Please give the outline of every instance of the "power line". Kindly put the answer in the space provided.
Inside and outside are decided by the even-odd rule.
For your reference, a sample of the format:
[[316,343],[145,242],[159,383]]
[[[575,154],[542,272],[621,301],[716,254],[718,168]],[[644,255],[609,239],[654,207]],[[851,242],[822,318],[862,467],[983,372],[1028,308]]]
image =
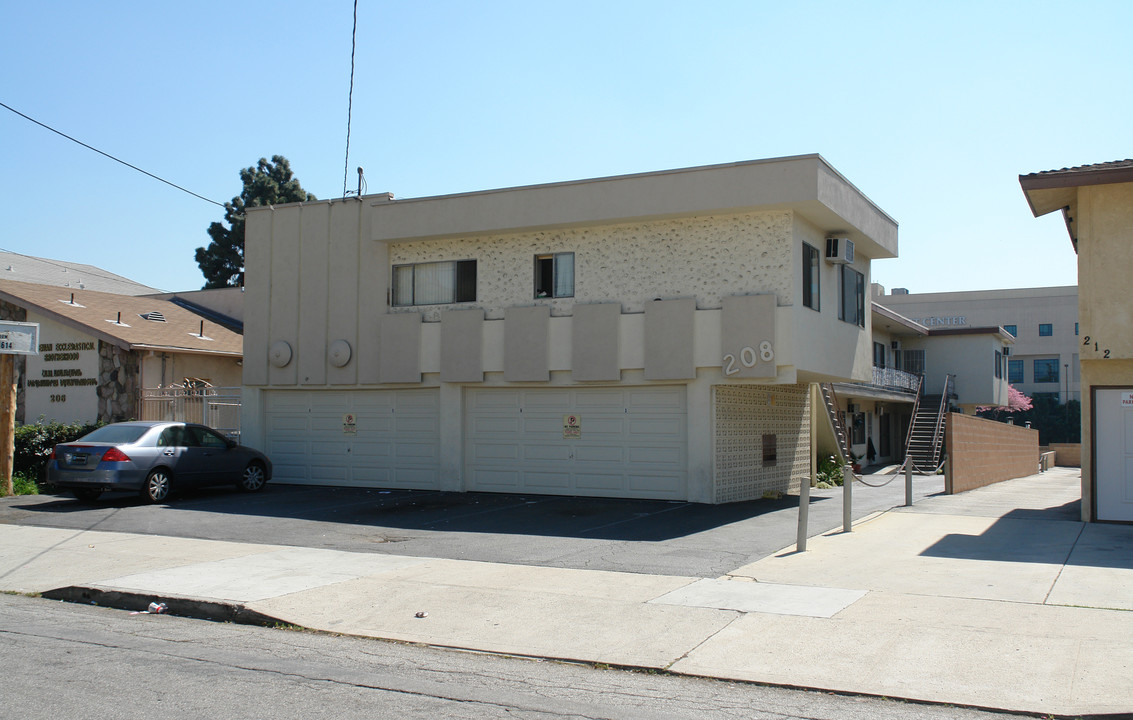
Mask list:
[[355,0],[354,7],[352,38],[351,64],[349,90],[348,95],[348,117],[346,139],[346,156],[344,162],[344,175],[343,198],[347,196],[347,190],[349,159],[350,131],[351,127],[352,103],[352,95],[355,64],[356,35],[357,21],[357,12],[358,2]]
[[200,199],[221,207],[226,207],[223,203],[212,200],[153,174],[74,138],[18,111],[0,101],[0,107],[3,107],[33,123],[38,125],[67,139],[86,148],[168,185]]

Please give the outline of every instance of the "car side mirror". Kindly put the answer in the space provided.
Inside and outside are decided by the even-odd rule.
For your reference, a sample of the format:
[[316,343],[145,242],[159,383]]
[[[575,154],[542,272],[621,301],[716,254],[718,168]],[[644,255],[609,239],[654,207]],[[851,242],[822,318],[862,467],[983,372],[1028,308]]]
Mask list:
[[227,449],[231,450],[237,447],[238,443],[231,439],[226,439],[226,441]]

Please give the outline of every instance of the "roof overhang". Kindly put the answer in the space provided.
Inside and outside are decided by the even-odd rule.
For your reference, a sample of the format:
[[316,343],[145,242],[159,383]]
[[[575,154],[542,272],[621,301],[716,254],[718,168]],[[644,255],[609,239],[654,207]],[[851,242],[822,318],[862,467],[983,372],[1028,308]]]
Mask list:
[[897,223],[817,154],[781,158],[423,198],[391,200],[385,194],[373,202],[372,239],[381,242],[402,242],[647,221],[686,217],[734,214],[755,211],[782,210],[796,212],[825,232],[842,232],[855,241],[858,251],[872,258],[891,258],[897,255]]
[[1078,188],[1087,186],[1133,182],[1133,162],[1127,161],[1105,163],[1023,175],[1019,175],[1019,181],[1033,215],[1039,217],[1058,210],[1062,211],[1069,236],[1076,253],[1078,241],[1076,218],[1077,214]]
[[929,334],[929,328],[890,309],[876,302],[871,302],[872,317],[871,321],[872,327],[882,329],[893,335],[901,336],[918,335],[924,336]]

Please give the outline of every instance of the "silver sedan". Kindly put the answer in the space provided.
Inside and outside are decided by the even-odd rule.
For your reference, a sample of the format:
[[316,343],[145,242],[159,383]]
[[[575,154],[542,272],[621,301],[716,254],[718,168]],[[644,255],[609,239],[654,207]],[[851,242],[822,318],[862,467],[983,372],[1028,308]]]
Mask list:
[[105,491],[124,490],[139,492],[144,500],[153,503],[165,501],[175,488],[209,485],[234,484],[244,492],[257,492],[271,478],[272,468],[270,460],[261,452],[239,445],[204,425],[173,422],[136,421],[106,425],[77,440],[56,446],[47,465],[47,484],[70,491],[81,501],[94,501]]

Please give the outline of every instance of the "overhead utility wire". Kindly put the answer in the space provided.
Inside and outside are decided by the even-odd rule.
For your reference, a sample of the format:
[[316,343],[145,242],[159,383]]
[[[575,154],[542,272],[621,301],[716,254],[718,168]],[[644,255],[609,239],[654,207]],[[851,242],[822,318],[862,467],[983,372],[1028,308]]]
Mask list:
[[170,186],[220,207],[226,207],[223,203],[212,200],[153,174],[89,145],[26,115],[1,102],[0,106],[36,124],[86,148]]
[[349,161],[349,151],[352,107],[352,96],[355,62],[357,15],[358,2],[355,0],[354,5],[352,36],[352,44],[350,77],[348,97],[348,117],[346,139],[346,156],[344,162],[344,174],[343,197],[345,198],[347,194],[347,188]]

